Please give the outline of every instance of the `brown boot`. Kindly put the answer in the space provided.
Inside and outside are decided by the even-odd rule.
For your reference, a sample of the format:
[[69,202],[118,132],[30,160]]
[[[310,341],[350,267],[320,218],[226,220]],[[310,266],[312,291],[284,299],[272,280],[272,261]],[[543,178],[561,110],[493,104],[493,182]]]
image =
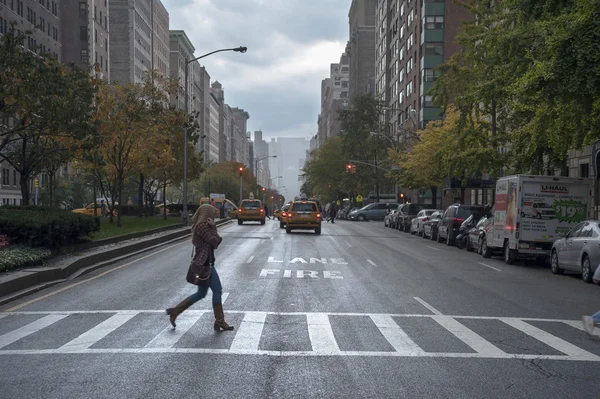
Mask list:
[[166,309],[166,313],[170,316],[170,323],[171,323],[173,327],[177,327],[175,323],[176,319],[179,315],[193,304],[190,300],[186,298],[181,302],[173,308],[170,308]]
[[215,317],[214,329],[217,330],[221,329],[222,330],[229,331],[234,329],[234,327],[229,325],[225,322],[223,309],[222,304],[223,303],[216,303],[218,304],[213,304],[213,308]]

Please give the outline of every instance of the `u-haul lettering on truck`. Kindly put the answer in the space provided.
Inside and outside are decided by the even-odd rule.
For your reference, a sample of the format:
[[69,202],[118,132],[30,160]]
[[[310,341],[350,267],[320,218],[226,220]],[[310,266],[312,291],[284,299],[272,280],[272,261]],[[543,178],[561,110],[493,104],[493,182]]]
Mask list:
[[546,185],[542,184],[541,187],[541,192],[557,193],[564,193],[568,194],[569,192],[568,188],[567,186],[557,185]]

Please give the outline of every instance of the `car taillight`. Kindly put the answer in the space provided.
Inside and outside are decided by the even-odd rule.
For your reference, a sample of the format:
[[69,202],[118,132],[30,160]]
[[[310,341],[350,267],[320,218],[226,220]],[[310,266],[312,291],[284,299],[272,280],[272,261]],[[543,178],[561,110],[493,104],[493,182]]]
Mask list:
[[315,216],[317,216],[317,218],[321,218],[321,214],[319,213]]
[[260,209],[260,212],[263,213],[264,211],[264,209]]
[[287,216],[287,213],[286,212],[282,212],[282,216],[285,216],[283,217]]
[[460,218],[453,218],[452,221],[453,224],[457,224],[459,225],[463,223],[464,221],[464,219]]
[[238,213],[241,213],[242,211],[241,207],[239,210],[238,208]]
[[424,222],[425,222],[429,220],[430,219],[426,217],[421,220]]

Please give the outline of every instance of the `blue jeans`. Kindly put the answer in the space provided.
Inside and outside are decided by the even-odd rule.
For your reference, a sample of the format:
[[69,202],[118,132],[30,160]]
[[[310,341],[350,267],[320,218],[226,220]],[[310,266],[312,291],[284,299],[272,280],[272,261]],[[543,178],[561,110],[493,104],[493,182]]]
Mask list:
[[204,298],[207,294],[209,287],[212,292],[212,301],[213,305],[216,304],[221,303],[222,293],[222,286],[216,268],[213,267],[212,270],[209,285],[207,286],[202,285],[198,286],[198,291],[187,298],[189,300],[194,303]]
[[594,324],[598,326],[600,325],[600,311],[598,311],[598,312],[591,316],[594,321]]

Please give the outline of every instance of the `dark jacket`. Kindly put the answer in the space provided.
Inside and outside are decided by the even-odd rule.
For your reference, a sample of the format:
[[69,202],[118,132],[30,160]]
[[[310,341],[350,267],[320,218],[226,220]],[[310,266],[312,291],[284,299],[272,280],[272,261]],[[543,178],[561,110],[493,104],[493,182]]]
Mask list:
[[211,225],[205,222],[206,223],[199,223],[196,227],[193,232],[192,242],[195,248],[195,252],[194,259],[200,264],[204,264],[213,250],[217,248],[223,239],[218,235],[216,226]]

